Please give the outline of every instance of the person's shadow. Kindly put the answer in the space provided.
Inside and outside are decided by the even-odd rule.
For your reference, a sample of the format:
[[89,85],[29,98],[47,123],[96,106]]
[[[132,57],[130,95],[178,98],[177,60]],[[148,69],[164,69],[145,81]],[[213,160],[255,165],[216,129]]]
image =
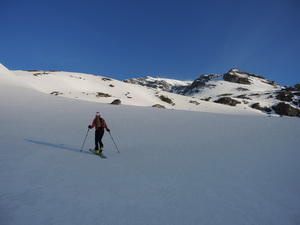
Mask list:
[[28,139],[24,139],[25,141],[36,144],[50,147],[57,148],[70,151],[78,153],[93,154],[93,153],[86,151],[84,151],[80,152],[80,149],[72,147],[68,147],[67,145],[63,144],[57,144],[45,142],[39,141]]

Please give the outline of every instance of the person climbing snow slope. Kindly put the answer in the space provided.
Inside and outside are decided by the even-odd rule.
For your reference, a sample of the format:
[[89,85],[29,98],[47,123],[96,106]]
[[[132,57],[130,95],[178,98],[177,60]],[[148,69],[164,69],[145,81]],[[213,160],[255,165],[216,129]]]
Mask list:
[[[89,125],[88,128],[91,129],[95,127],[95,153],[98,154],[102,153],[104,149],[104,144],[103,146],[102,138],[106,129],[107,132],[110,132],[110,130],[107,125],[105,121],[101,116],[99,112],[97,112],[95,117],[92,123],[92,125]],[[100,148],[99,150],[99,146],[100,144]]]

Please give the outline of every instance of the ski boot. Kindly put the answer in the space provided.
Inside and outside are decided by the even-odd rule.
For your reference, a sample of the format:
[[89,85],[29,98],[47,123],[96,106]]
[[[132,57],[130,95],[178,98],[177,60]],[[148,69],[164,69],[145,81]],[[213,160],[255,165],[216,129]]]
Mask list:
[[100,154],[103,152],[104,148],[105,147],[100,147],[99,155]]

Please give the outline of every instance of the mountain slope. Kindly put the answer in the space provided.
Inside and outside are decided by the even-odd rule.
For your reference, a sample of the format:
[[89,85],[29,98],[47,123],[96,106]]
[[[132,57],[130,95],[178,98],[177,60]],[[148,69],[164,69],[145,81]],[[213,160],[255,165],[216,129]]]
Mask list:
[[[160,110],[149,107],[119,106],[96,102],[89,102],[76,99],[56,97],[17,85],[0,83],[0,125],[0,182],[0,224],[10,225],[33,224],[55,225],[70,224],[74,225],[91,224],[120,225],[138,225],[142,224],[159,225],[187,224],[192,225],[204,224],[211,225],[228,224],[293,225],[299,223],[300,189],[299,165],[300,153],[298,147],[300,143],[298,136],[300,129],[299,122],[296,118],[222,114],[172,110]],[[91,123],[96,111],[101,111],[121,152],[118,154],[108,134],[104,135],[105,153],[108,159],[104,160],[85,150],[93,146],[93,131],[89,132],[83,152],[79,152],[87,131],[87,126]]]
[[156,88],[191,97],[202,100],[229,105],[242,109],[254,108],[267,113],[276,113],[281,115],[296,116],[300,116],[300,111],[299,107],[300,103],[300,90],[299,85],[294,87],[283,87],[272,81],[266,79],[262,76],[255,74],[240,71],[237,69],[232,69],[227,73],[220,75],[214,74],[201,76],[190,84],[188,82],[182,83],[171,81],[167,79],[157,78],[142,78],[125,80],[125,82],[133,83]]
[[6,76],[0,74],[0,81],[15,79],[22,87],[57,96],[101,103],[111,103],[116,99],[121,101],[121,104],[127,105],[146,106],[150,107],[154,106],[163,107],[170,109],[188,110],[197,111],[212,112],[230,114],[239,114],[243,113],[248,114],[260,114],[256,110],[250,109],[239,109],[199,100],[192,98],[194,97],[184,96],[138,85],[126,83],[116,80],[110,78],[92,75],[69,72],[53,71],[10,71],[2,65],[0,66],[4,72],[11,74]]
[[243,113],[252,114],[264,113],[291,116],[300,116],[300,92],[299,85],[294,87],[283,87],[258,75],[240,71],[236,69],[232,69],[228,73],[221,75],[214,74],[201,76],[193,82],[172,80],[173,79],[155,78],[150,77],[126,80],[123,82],[105,77],[78,73],[55,71],[10,71],[1,64],[2,71],[11,76],[2,76],[2,80],[7,80],[4,82],[14,82],[22,86],[40,91],[52,95],[104,103],[112,103],[130,105],[156,107],[174,109],[198,111],[237,114]]

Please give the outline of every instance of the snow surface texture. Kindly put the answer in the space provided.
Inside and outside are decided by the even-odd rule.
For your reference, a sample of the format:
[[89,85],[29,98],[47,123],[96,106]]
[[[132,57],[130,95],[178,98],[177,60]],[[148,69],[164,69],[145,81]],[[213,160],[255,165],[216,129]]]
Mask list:
[[[0,125],[0,155],[0,176],[1,180],[0,193],[0,224],[7,225],[65,225],[99,224],[112,225],[168,225],[197,224],[214,225],[223,224],[240,225],[256,224],[263,225],[300,225],[300,185],[299,118],[273,116],[269,118],[263,114],[233,114],[221,105],[223,113],[215,113],[175,110],[165,110],[148,107],[128,106],[118,106],[102,103],[84,101],[41,93],[21,82],[14,73],[2,67],[0,73]],[[102,159],[86,150],[93,147],[94,131],[89,131],[83,153],[80,151],[88,126],[92,121],[96,111],[100,111],[108,125],[121,153],[117,153],[114,145],[107,132],[104,136],[105,154],[109,159]]]

